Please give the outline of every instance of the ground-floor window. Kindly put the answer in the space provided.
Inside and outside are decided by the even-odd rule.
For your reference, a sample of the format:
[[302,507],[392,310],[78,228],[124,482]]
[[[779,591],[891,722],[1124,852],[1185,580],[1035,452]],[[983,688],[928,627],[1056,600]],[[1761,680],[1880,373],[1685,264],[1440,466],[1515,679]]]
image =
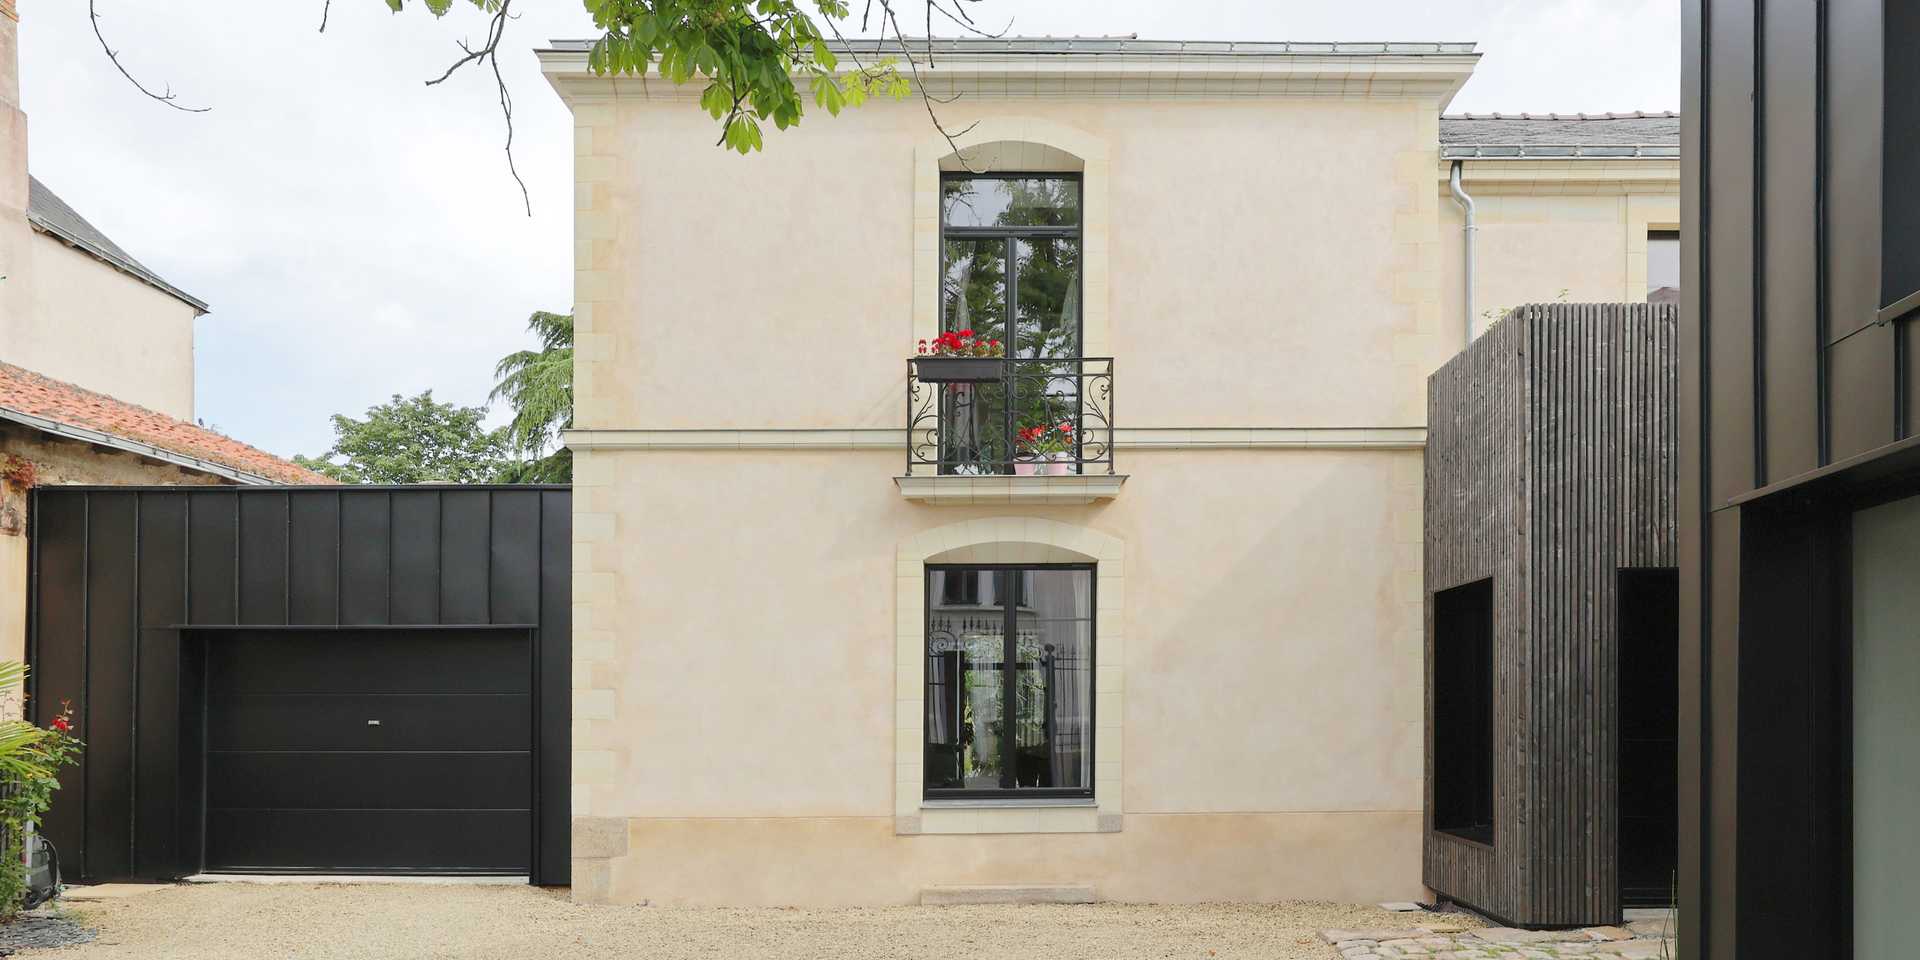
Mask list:
[[1493,587],[1490,578],[1434,593],[1434,631],[1433,730],[1434,744],[1433,829],[1480,843],[1492,844],[1494,831]]
[[1093,793],[1094,671],[1094,569],[1092,565],[929,565],[927,569],[925,793],[929,799],[1012,797],[1091,797]]

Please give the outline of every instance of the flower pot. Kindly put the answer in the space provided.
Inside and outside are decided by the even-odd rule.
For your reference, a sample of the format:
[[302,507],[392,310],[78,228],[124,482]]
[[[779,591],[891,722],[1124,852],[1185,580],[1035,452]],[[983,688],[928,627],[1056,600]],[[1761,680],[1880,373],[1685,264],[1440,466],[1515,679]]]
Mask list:
[[939,357],[914,357],[915,374],[918,381],[933,383],[979,383],[1000,381],[1004,374],[1004,359],[997,357],[967,357],[961,356]]
[[1014,467],[1015,476],[1068,476],[1073,474],[1072,454],[1063,451],[1039,455],[1035,460],[1015,462]]

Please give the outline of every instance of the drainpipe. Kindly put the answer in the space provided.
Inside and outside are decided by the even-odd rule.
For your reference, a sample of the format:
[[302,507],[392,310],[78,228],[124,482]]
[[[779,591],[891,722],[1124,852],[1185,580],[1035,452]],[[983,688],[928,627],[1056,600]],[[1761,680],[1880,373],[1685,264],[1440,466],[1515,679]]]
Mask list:
[[1477,228],[1475,218],[1475,207],[1473,198],[1465,192],[1462,186],[1463,160],[1454,160],[1451,165],[1449,184],[1452,195],[1464,212],[1465,289],[1465,344],[1470,345],[1473,337],[1475,311],[1475,236]]

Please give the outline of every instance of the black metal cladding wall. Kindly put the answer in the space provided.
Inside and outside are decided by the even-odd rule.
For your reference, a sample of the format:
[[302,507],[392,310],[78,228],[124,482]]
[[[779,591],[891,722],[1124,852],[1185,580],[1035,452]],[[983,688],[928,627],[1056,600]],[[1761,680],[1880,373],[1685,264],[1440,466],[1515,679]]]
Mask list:
[[69,699],[87,749],[80,765],[67,771],[43,829],[59,848],[68,877],[91,881],[177,877],[200,869],[200,782],[191,774],[202,746],[193,704],[201,696],[192,664],[195,631],[241,626],[314,628],[527,625],[534,637],[535,738],[534,883],[566,884],[570,869],[571,508],[566,487],[238,487],[214,488],[48,487],[34,492],[32,598],[28,645],[33,718],[44,723]]
[[1861,504],[1920,487],[1920,369],[1916,369],[1914,286],[1920,285],[1920,180],[1911,171],[1919,149],[1920,5],[1896,0],[1682,0],[1682,148],[1683,294],[1680,346],[1681,766],[1680,955],[1708,960],[1847,955],[1850,923],[1848,808],[1848,517]]
[[[1618,747],[1618,574],[1621,569],[1675,566],[1675,307],[1644,304],[1545,304],[1519,307],[1429,379],[1424,513],[1427,677],[1425,882],[1436,891],[1512,922],[1533,926],[1605,925],[1621,918]],[[1437,759],[1433,732],[1435,592],[1491,577],[1494,597],[1494,844],[1478,844],[1433,829],[1433,785]]]

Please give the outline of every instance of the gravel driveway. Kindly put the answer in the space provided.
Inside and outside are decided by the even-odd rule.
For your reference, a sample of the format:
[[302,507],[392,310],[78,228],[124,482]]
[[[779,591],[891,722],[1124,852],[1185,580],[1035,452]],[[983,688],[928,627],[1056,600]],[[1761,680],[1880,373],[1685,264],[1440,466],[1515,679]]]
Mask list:
[[575,906],[564,893],[517,886],[277,885],[180,885],[124,899],[73,904],[69,914],[98,930],[98,940],[82,946],[23,952],[21,956],[82,960],[98,958],[261,960],[268,958],[619,958],[731,960],[750,958],[934,958],[1049,960],[1144,958],[1339,960],[1339,953],[1318,939],[1320,929],[1393,927],[1395,915],[1374,907],[1328,904],[1138,906],[1132,905],[917,907],[829,910]]

